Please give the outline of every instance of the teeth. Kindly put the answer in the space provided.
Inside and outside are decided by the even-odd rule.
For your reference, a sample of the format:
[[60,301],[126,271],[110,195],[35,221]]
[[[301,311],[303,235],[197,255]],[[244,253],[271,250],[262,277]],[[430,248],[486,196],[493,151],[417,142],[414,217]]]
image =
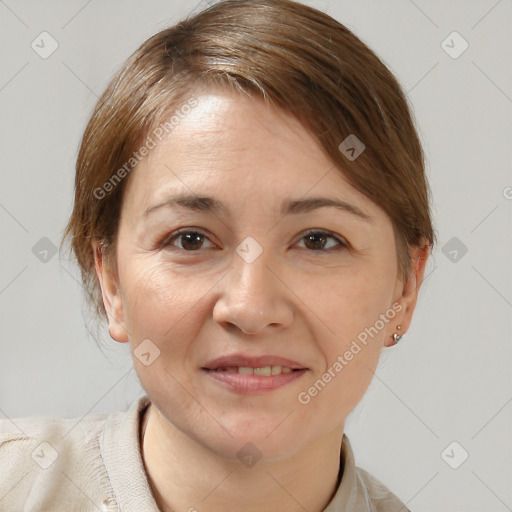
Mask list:
[[238,373],[244,375],[253,375],[266,376],[279,375],[283,373],[288,373],[292,372],[292,369],[288,367],[274,366],[267,366],[258,368],[242,367],[222,367],[215,370],[221,372],[234,373]]
[[269,366],[265,366],[267,367],[255,368],[254,371],[254,375],[270,376],[271,374],[271,367]]
[[271,367],[271,374],[273,375],[277,375],[283,372],[283,368],[278,366],[273,366],[275,367]]

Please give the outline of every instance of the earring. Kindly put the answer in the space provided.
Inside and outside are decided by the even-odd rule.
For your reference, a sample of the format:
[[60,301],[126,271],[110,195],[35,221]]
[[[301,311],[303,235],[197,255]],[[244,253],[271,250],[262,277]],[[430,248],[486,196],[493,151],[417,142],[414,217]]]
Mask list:
[[[396,333],[394,333],[392,337],[393,337],[395,344],[394,342],[395,346],[400,340],[403,336]],[[397,327],[397,330],[400,330],[401,328],[401,326],[399,324]]]

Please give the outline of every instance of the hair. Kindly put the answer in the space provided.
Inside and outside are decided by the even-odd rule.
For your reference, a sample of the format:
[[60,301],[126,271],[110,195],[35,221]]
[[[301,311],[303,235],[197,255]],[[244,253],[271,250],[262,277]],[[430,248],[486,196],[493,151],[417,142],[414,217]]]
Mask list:
[[[224,0],[150,37],[127,60],[110,82],[96,105],[84,132],[76,163],[75,194],[73,210],[60,245],[68,238],[81,270],[83,286],[96,313],[101,317],[106,315],[95,267],[95,257],[91,243],[94,239],[101,244],[104,259],[115,266],[116,238],[127,175],[137,164],[136,152],[160,123],[167,122],[179,106],[185,104],[198,89],[219,86],[258,98],[294,116],[318,141],[348,182],[384,210],[392,222],[396,239],[398,275],[405,278],[411,270],[409,248],[433,246],[435,239],[429,204],[430,191],[425,175],[424,156],[407,99],[395,77],[373,51],[346,27],[325,13],[291,0]],[[340,151],[340,144],[350,135],[355,135],[366,147],[354,161]]]

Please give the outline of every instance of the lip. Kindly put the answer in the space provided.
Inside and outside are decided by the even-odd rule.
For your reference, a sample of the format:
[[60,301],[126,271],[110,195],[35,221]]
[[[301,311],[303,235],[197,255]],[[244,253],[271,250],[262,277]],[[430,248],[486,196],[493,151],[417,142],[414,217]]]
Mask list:
[[[237,354],[225,356],[210,361],[203,366],[201,370],[207,377],[212,379],[217,383],[237,393],[246,394],[258,394],[275,390],[300,379],[309,369],[300,363],[296,361],[272,355],[254,357]],[[270,376],[248,375],[216,371],[218,368],[227,367],[240,367],[259,368],[267,366],[276,366],[287,367],[295,371]]]
[[275,390],[300,379],[308,370],[306,369],[298,370],[288,373],[273,376],[245,375],[234,373],[220,372],[203,369],[201,371],[209,378],[235,392],[243,394],[258,394]]
[[241,354],[235,354],[227,356],[223,356],[207,362],[202,368],[206,370],[215,370],[221,367],[243,367],[258,368],[268,366],[275,366],[288,367],[294,370],[307,370],[308,368],[299,362],[273,355],[267,355],[254,357]]

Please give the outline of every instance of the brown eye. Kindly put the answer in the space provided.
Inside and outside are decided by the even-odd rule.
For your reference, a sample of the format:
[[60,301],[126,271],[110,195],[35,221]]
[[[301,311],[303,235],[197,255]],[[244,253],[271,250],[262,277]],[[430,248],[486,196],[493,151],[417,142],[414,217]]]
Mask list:
[[[190,252],[196,251],[202,248],[203,245],[208,238],[200,232],[194,231],[181,231],[172,235],[164,244],[166,246],[171,246]],[[174,244],[177,240],[180,245]]]
[[[332,249],[334,250],[347,247],[347,244],[334,235],[328,232],[322,231],[311,231],[304,235],[302,239],[306,248],[312,251],[322,251],[326,252]],[[329,240],[334,240],[335,244],[328,247],[326,246],[329,244]]]
[[194,250],[199,249],[203,242],[203,236],[198,233],[189,233],[187,234],[183,234],[178,236],[182,241],[182,247],[187,250]]

